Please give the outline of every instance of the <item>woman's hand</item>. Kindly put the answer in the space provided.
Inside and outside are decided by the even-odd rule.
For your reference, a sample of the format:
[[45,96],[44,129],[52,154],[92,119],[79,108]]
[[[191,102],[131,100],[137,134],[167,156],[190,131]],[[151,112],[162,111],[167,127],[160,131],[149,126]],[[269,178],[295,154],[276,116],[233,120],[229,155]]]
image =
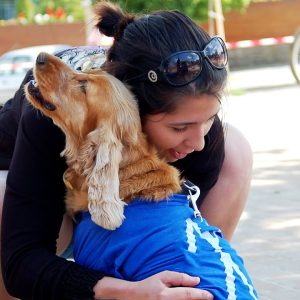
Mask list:
[[197,277],[192,277],[187,274],[169,271],[164,271],[143,280],[135,282],[131,282],[109,277],[105,277],[98,282],[94,288],[95,298],[99,300],[101,299],[130,300],[150,300],[154,299],[169,300],[213,300],[213,295],[206,291],[192,287],[199,283],[200,279]]

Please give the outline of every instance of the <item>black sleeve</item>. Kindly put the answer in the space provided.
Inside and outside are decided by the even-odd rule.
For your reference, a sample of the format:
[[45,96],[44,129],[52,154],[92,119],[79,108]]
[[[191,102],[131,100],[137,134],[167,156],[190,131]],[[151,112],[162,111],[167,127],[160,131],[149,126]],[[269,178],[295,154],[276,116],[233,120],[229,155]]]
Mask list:
[[8,170],[12,157],[14,149],[17,132],[19,122],[23,111],[25,106],[29,105],[24,96],[23,84],[27,82],[33,78],[32,72],[30,69],[27,73],[20,87],[15,94],[13,98],[6,101],[4,105],[0,110],[0,170]]
[[201,151],[196,151],[190,154],[183,159],[177,161],[171,164],[181,171],[182,177],[186,178],[198,186],[199,186],[201,193],[199,198],[197,202],[198,206],[200,206],[208,192],[214,185],[217,181],[225,157],[224,136],[222,124],[219,118],[216,118],[209,132],[205,137],[205,148]]
[[66,167],[64,159],[59,156],[64,147],[64,137],[61,131],[48,119],[29,105],[27,105],[22,114],[18,128],[14,151],[7,180],[7,188],[4,201],[2,225],[1,246],[2,271],[7,290],[14,296],[23,300],[36,300],[93,299],[92,289],[98,280],[102,278],[102,274],[82,267],[75,263],[56,256],[56,242],[64,211],[64,199],[65,189],[62,179],[62,175]]

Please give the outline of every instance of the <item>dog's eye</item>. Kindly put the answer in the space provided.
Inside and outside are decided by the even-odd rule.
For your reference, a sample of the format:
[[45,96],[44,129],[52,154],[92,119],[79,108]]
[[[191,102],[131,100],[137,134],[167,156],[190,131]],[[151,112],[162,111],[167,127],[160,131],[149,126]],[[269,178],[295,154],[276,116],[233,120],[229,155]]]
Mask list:
[[87,81],[85,80],[80,80],[79,83],[80,85],[79,86],[81,91],[85,94],[86,94],[86,89]]

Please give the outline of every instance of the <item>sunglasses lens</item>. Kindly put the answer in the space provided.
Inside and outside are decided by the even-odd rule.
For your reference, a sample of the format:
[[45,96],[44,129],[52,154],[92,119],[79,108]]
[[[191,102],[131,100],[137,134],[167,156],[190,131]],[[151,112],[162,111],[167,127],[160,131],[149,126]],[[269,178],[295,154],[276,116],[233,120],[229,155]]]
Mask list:
[[216,37],[215,37],[207,44],[204,50],[205,55],[209,60],[212,65],[217,68],[223,68],[226,66],[227,62],[227,52],[224,43],[220,38]]
[[168,57],[162,62],[160,67],[160,71],[164,76],[167,81],[172,85],[176,86],[180,86],[188,84],[196,79],[200,74],[202,70],[202,58],[207,58],[211,65],[218,69],[223,69],[226,65],[228,60],[226,47],[224,41],[219,37],[213,37],[210,41],[205,47],[203,51],[187,51],[177,52],[173,54]]
[[201,58],[197,53],[189,52],[180,52],[182,53],[177,53],[167,58],[162,64],[163,73],[169,82],[174,85],[183,85],[194,80],[200,73],[202,69],[202,65]]

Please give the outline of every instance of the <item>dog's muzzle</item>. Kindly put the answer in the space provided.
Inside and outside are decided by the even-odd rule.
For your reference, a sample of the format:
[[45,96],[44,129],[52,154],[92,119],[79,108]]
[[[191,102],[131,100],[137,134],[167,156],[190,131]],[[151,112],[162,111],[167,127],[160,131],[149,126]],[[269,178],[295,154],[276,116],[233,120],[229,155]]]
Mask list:
[[35,80],[31,80],[28,85],[28,89],[27,89],[30,95],[47,110],[52,111],[56,110],[56,106],[43,98],[38,87],[38,85]]

